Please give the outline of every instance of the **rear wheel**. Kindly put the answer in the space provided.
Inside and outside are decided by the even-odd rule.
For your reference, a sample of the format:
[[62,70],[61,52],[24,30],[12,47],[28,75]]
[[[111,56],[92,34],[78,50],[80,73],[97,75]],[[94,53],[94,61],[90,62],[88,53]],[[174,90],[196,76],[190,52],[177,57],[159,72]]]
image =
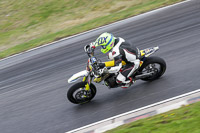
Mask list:
[[67,94],[67,97],[69,101],[75,104],[83,104],[88,102],[92,100],[96,94],[96,88],[91,82],[90,86],[90,90],[85,90],[85,84],[86,86],[87,82],[80,82],[78,83],[77,83],[70,87]]
[[159,78],[165,73],[166,69],[166,63],[162,58],[154,56],[150,57],[147,57],[142,66],[139,70],[139,71],[141,74],[152,73],[152,75],[148,77],[140,79],[146,81],[151,81],[155,80]]

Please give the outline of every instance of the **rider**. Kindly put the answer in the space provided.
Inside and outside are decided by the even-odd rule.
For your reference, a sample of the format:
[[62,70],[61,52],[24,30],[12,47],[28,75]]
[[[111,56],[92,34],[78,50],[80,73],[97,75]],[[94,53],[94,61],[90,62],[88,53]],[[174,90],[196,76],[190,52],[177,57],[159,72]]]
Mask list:
[[[140,55],[140,53],[139,49],[134,46],[131,46],[130,43],[129,43],[122,38],[118,37],[114,37],[112,34],[105,32],[98,37],[96,41],[85,46],[85,49],[89,48],[94,49],[98,46],[101,46],[101,52],[105,54],[105,53],[109,52],[108,54],[108,58],[113,61],[110,61],[98,64],[99,68],[110,67],[115,67],[119,68],[119,75],[118,73],[117,78],[116,82],[121,85],[122,88],[126,88],[128,87],[134,82],[132,78],[131,77],[136,71],[139,66],[140,62],[140,60],[138,59]],[[124,63],[125,64],[127,65],[124,66]]]

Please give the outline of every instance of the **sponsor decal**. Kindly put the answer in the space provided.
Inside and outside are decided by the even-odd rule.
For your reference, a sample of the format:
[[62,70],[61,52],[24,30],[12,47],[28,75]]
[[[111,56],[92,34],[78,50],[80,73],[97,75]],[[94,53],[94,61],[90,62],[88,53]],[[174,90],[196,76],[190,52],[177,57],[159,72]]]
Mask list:
[[105,43],[106,43],[106,38],[107,40],[108,36],[106,37],[101,37],[98,39],[98,43],[99,45]]
[[111,43],[110,47],[113,47],[114,43],[113,41],[112,44]]
[[113,50],[112,55],[115,55],[117,53],[114,51]]

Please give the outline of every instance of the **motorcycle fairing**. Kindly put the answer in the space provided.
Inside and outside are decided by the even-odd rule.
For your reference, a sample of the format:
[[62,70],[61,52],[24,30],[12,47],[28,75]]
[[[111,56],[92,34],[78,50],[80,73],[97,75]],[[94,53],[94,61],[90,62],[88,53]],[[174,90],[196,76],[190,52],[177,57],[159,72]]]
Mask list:
[[82,71],[77,73],[73,75],[71,75],[73,76],[68,79],[68,83],[72,83],[77,81],[80,77],[84,77],[89,75],[87,74],[90,73],[86,70],[84,70]]
[[144,49],[145,50],[140,50],[141,56],[143,56],[147,57],[154,53],[155,52],[159,49],[158,45],[157,47],[153,47]]

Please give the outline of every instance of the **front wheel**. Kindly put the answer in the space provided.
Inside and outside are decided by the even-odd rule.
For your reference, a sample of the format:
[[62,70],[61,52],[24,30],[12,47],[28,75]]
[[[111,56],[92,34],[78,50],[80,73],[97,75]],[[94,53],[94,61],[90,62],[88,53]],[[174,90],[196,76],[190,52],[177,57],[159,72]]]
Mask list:
[[140,79],[142,80],[147,81],[152,81],[157,79],[163,75],[165,73],[166,69],[166,63],[162,58],[154,56],[150,57],[147,57],[142,66],[139,70],[139,72],[143,74],[152,73],[152,75],[148,77],[144,78]]
[[90,87],[90,89],[89,90],[85,90],[85,85],[88,83],[86,82],[81,82],[77,83],[70,87],[67,94],[67,97],[69,101],[75,104],[83,104],[88,102],[92,100],[96,94],[96,88],[91,82]]

